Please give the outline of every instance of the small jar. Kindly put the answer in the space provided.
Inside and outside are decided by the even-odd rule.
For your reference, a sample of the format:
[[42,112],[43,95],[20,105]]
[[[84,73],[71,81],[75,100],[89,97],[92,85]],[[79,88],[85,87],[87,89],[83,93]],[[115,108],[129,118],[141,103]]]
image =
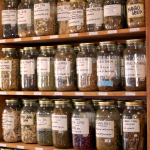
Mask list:
[[61,101],[55,101],[55,108],[52,113],[52,131],[53,141],[53,145],[57,148],[70,148],[72,147],[72,143],[71,126],[71,120],[72,110],[73,110],[68,100],[65,100]]
[[107,42],[100,42],[100,50],[97,55],[97,75],[98,81],[97,79],[97,84],[99,91],[113,91],[120,90],[120,56],[118,51],[117,50],[116,46],[116,42],[113,42],[109,41]]
[[37,58],[37,71],[38,85],[38,89],[41,91],[51,91],[55,90],[55,84],[54,67],[54,60],[56,52],[55,47],[53,46],[41,46],[40,49],[41,52]]
[[90,103],[85,101],[86,102],[75,102],[75,108],[72,115],[72,131],[73,145],[74,149],[87,149],[85,150],[91,149],[95,149],[95,113]]
[[21,111],[21,139],[23,143],[37,143],[37,132],[36,119],[36,115],[38,107],[36,103],[38,99],[30,99],[28,100],[23,100],[24,106]]
[[52,35],[56,33],[56,4],[55,0],[35,0],[34,5],[34,29],[35,33],[37,36]]
[[83,43],[81,44],[80,45],[80,51],[77,56],[76,63],[77,61],[77,77],[78,89],[81,91],[96,91],[97,89],[97,78],[96,74],[97,70],[96,65],[96,54],[97,56],[96,48],[94,43]]
[[70,0],[69,16],[69,32],[72,33],[77,33],[86,32],[86,28],[87,30],[86,25],[86,1],[84,0]]
[[20,88],[20,69],[19,71],[20,67],[19,60],[16,49],[14,48],[4,48],[3,50],[2,48],[2,53],[3,53],[1,58],[0,61],[0,84],[1,90],[8,91],[18,91]]
[[124,52],[125,70],[125,90],[130,91],[145,91],[146,89],[146,54],[143,48],[144,48],[144,41],[141,39],[136,39],[134,40],[128,40],[126,41],[127,47]]
[[20,114],[21,108],[19,107],[19,103],[17,99],[6,99],[5,101],[6,105],[2,113],[2,122],[3,138],[5,142],[8,142],[12,143],[15,142],[20,142],[21,140],[21,129],[20,118]]
[[34,31],[34,0],[22,0],[18,7],[18,34],[20,38],[28,37],[32,37],[35,36]]
[[55,82],[56,90],[59,91],[76,91],[76,73],[75,69],[76,63],[76,55],[74,51],[72,46],[70,45],[58,45],[57,48],[57,52],[55,56]]
[[92,108],[93,108],[95,112],[99,109],[99,102],[102,102],[103,100],[96,99],[92,99]]
[[37,87],[37,57],[38,53],[37,52],[36,47],[24,47],[24,54],[21,59],[20,62],[20,66],[21,82],[21,89],[24,91],[34,91],[38,90]]
[[24,54],[24,50],[23,49],[19,49],[18,54],[20,60],[21,58]]

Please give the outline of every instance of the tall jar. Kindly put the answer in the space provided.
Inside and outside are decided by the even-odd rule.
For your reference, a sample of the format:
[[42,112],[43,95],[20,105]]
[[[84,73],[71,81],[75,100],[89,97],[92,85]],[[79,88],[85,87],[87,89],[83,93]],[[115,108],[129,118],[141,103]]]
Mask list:
[[52,35],[56,33],[56,4],[55,0],[35,0],[34,5],[34,29],[35,33],[37,36]]
[[103,100],[96,99],[92,99],[92,108],[93,108],[95,112],[99,109],[99,102],[102,102]]
[[71,117],[73,109],[72,108],[68,100],[65,100],[61,101],[55,101],[55,108],[52,113],[52,131],[53,141],[53,145],[57,148],[70,148],[72,147],[72,143],[71,126]]
[[96,74],[97,70],[96,65],[96,54],[97,56],[96,48],[94,43],[83,43],[81,44],[80,45],[80,51],[77,56],[76,63],[77,61],[77,77],[78,89],[81,91],[96,91],[97,89],[97,78]]
[[32,37],[35,36],[34,31],[34,0],[22,0],[18,7],[18,34],[20,38],[28,37]]
[[76,73],[75,69],[76,63],[76,55],[72,46],[70,45],[58,45],[57,48],[57,52],[55,56],[55,82],[56,90],[59,91],[75,91],[76,89]]
[[17,12],[18,4],[18,0],[5,0],[4,3],[4,5],[2,11],[2,26],[3,38],[16,38],[18,36],[17,21]]
[[130,91],[145,91],[146,89],[146,54],[143,48],[144,48],[144,41],[141,39],[136,39],[134,40],[128,40],[126,41],[127,47],[124,52],[125,70],[125,90]]
[[70,0],[69,16],[69,32],[72,33],[77,33],[86,32],[86,28],[87,30],[86,25],[86,1],[84,0]]
[[36,103],[37,99],[31,99],[27,100],[23,100],[24,106],[21,111],[21,139],[23,143],[37,143],[37,134],[36,115],[38,107]]
[[113,42],[109,41],[107,42],[100,42],[100,46],[101,50],[98,52],[97,57],[97,79],[98,77],[97,83],[98,89],[101,91],[111,91],[120,90],[120,56],[118,51],[117,50],[116,46],[116,42]]
[[120,117],[119,112],[116,107],[114,102],[99,102],[99,108],[96,114],[96,146],[97,150],[108,150],[106,149],[113,150],[119,150],[119,142],[120,144],[119,137],[119,127]]
[[4,48],[3,50],[2,48],[2,53],[3,53],[1,58],[0,61],[0,84],[1,90],[9,91],[14,90],[12,91],[16,91],[20,89],[20,73],[19,68],[20,70],[19,60],[16,49],[14,48]]
[[85,150],[91,149],[95,149],[95,114],[94,110],[90,104],[91,103],[84,101],[86,102],[75,102],[75,108],[72,115],[72,131],[73,145],[74,149],[87,149]]
[[37,52],[36,47],[24,47],[24,54],[21,59],[20,62],[20,66],[21,82],[21,89],[24,91],[34,91],[38,90],[37,87],[37,57],[38,53]]
[[19,107],[19,103],[17,99],[6,99],[5,101],[6,105],[2,113],[2,126],[3,134],[3,138],[5,142],[12,142],[10,143],[16,142],[20,142],[21,140],[21,129],[20,118],[20,114],[21,108]]
[[56,50],[54,46],[41,46],[40,49],[41,53],[38,55],[37,60],[37,71],[38,89],[41,91],[50,91],[55,90],[55,84],[54,67],[54,60],[56,52]]

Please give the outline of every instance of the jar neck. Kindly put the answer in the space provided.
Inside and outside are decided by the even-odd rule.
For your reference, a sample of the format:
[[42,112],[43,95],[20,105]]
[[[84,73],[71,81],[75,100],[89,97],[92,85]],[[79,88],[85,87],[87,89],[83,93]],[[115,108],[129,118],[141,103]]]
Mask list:
[[40,107],[53,107],[53,104],[40,104]]
[[102,109],[109,109],[116,108],[116,106],[114,105],[100,105],[99,108]]
[[7,4],[5,5],[10,5],[10,7],[13,7],[18,5],[18,1],[13,0],[9,0],[5,2]]
[[7,106],[12,106],[16,105],[17,107],[18,103],[6,103]]
[[55,108],[67,108],[71,107],[70,104],[55,104]]
[[37,104],[35,103],[24,103],[24,106],[27,107],[37,106]]
[[58,50],[59,52],[70,53],[74,52],[73,48],[59,48]]
[[100,45],[100,50],[103,51],[112,51],[112,52],[116,51],[116,46],[112,45],[102,45],[101,47]]
[[35,50],[25,50],[24,53],[26,55],[37,55],[38,52]]
[[129,43],[128,45],[127,43],[127,48],[136,49],[143,49],[144,45],[144,43]]
[[75,108],[78,109],[84,109],[91,108],[91,105],[75,105]]
[[18,53],[15,51],[3,51],[3,54],[6,55],[16,55]]
[[96,47],[94,46],[82,46],[84,47],[80,47],[80,51],[83,52],[96,52]]
[[51,55],[54,55],[56,53],[54,49],[50,49],[52,50],[41,50],[41,54],[44,55],[48,54],[47,55],[53,54]]

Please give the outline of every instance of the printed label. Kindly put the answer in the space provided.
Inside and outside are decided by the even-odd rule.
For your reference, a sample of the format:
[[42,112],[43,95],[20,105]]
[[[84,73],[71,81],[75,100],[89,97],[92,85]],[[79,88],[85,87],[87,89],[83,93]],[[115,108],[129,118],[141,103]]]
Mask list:
[[121,77],[124,77],[124,59],[121,59]]
[[3,128],[6,129],[14,129],[14,115],[10,115],[4,114],[2,116]]
[[51,118],[49,117],[37,117],[37,130],[40,129],[50,129],[51,127]]
[[12,61],[8,60],[0,60],[0,70],[3,71],[11,71],[12,69]]
[[34,125],[34,118],[33,114],[21,114],[21,125]]

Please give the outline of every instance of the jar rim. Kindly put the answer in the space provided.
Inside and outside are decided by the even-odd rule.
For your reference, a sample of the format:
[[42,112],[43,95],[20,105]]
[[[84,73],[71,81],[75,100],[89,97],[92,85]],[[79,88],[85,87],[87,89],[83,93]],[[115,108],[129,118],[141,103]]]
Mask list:
[[125,105],[128,106],[143,106],[144,104],[144,102],[139,102],[133,101],[135,102],[125,102]]
[[70,0],[70,4],[72,2],[85,2],[85,0]]
[[118,44],[114,41],[106,41],[104,42],[99,42],[99,46],[108,45],[116,45]]
[[27,50],[37,50],[36,47],[25,47],[22,49]]
[[55,104],[55,105],[68,104],[70,103],[70,100],[66,100],[58,101],[56,99]]
[[92,99],[92,103],[104,102],[103,101],[105,100],[97,99]]
[[113,101],[104,101],[106,102],[102,101],[104,102],[98,102],[98,105],[101,106],[106,106],[115,105],[115,102]]
[[40,50],[45,50],[56,49],[56,47],[54,46],[40,46]]
[[125,104],[125,101],[119,101],[121,100],[117,101],[117,104]]
[[17,103],[18,101],[18,99],[6,99],[5,102],[8,103],[15,103],[13,102]]
[[88,46],[86,47],[91,46],[96,46],[96,44],[94,43],[80,43],[79,46],[81,47]]
[[22,100],[24,104],[35,103],[39,100],[37,99],[22,99]]
[[2,51],[16,51],[16,48],[3,48]]
[[53,104],[53,101],[51,100],[41,100],[40,99],[39,104]]
[[91,103],[91,101],[84,101],[80,102],[75,102],[75,105],[90,105]]
[[71,45],[57,45],[57,49],[64,48],[73,48],[73,46]]
[[135,43],[143,43],[144,45],[144,40],[142,39],[133,39],[129,40],[126,40],[126,44]]

